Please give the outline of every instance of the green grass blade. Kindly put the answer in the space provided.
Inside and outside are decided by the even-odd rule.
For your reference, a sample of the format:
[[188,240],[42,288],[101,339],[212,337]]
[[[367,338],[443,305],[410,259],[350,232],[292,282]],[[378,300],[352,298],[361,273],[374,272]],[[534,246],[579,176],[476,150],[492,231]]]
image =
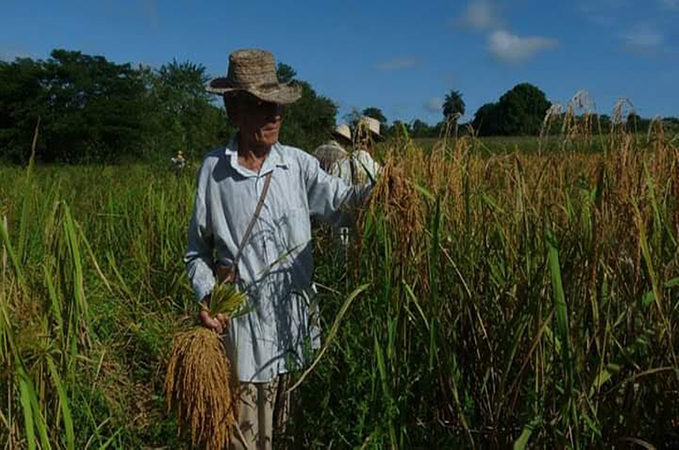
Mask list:
[[27,168],[24,183],[24,188],[22,205],[21,220],[19,226],[19,242],[17,250],[17,258],[21,264],[25,261],[28,243],[28,235],[30,208],[33,194],[32,181],[32,175],[35,158],[35,153],[41,120],[39,116],[37,122],[32,143],[31,154]]
[[514,450],[524,450],[527,446],[533,431],[539,423],[540,421],[537,417],[524,427],[521,434],[518,439],[514,442],[513,447]]
[[[389,405],[391,405],[393,400],[389,384],[384,355],[376,333],[374,333],[374,345],[377,362],[377,364],[380,380],[385,401]],[[392,448],[397,448],[397,441],[394,423],[391,417],[387,414],[389,428],[390,440],[392,444]]]
[[33,413],[31,405],[31,391],[29,387],[30,380],[25,372],[22,368],[17,368],[18,373],[20,394],[20,402],[24,418],[25,430],[28,448],[30,450],[36,449],[37,443],[35,435]]
[[566,302],[561,273],[557,243],[552,231],[547,229],[545,238],[548,251],[548,260],[551,277],[557,321],[557,333],[561,344],[562,354],[561,352],[563,372],[566,378],[566,395],[571,407],[573,424],[577,427],[578,422],[576,401],[573,388],[574,378],[574,372],[571,360],[571,344],[569,328],[568,310]]
[[51,447],[48,435],[48,429],[46,421],[42,412],[38,398],[38,395],[35,390],[34,384],[31,381],[28,385],[30,392],[30,400],[34,419],[40,440],[40,447],[44,450],[49,450]]
[[288,392],[290,392],[297,388],[303,381],[314,369],[329,347],[332,343],[341,323],[342,319],[353,302],[357,298],[359,294],[366,290],[369,286],[369,284],[364,284],[355,289],[347,298],[337,315],[329,332],[324,345],[316,358],[306,371],[302,374],[298,380],[293,386],[289,388]]
[[22,268],[21,260],[14,251],[9,238],[8,230],[3,225],[2,221],[0,221],[0,236],[2,239],[2,243],[7,251],[12,267],[17,278],[19,283],[19,285],[23,290],[26,286]]
[[57,370],[51,357],[47,357],[48,366],[53,383],[56,387],[59,398],[59,402],[66,434],[66,441],[67,449],[74,450],[75,446],[75,440],[72,416],[70,411],[69,400],[67,394]]
[[108,448],[114,441],[115,438],[121,433],[122,429],[122,428],[116,431],[106,442],[99,447],[99,450],[104,450]]

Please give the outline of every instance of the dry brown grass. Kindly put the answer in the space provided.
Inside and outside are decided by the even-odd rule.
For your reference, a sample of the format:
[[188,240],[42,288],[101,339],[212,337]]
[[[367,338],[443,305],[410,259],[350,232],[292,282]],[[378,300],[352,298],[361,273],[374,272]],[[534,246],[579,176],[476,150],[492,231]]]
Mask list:
[[237,383],[232,374],[231,365],[226,356],[221,338],[216,332],[200,327],[196,327],[176,335],[168,366],[165,384],[168,409],[176,409],[180,433],[190,431],[192,445],[211,449],[220,450],[228,447],[232,441],[234,425],[237,423],[239,407]]

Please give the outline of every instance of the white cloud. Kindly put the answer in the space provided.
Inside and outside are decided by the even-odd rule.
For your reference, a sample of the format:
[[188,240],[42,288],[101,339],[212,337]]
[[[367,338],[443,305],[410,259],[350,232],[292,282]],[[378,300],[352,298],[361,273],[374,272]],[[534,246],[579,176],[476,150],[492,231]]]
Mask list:
[[488,49],[492,55],[503,62],[516,63],[527,60],[539,53],[557,47],[558,40],[537,36],[527,36],[523,37],[515,35],[503,30],[499,30],[492,33],[488,36]]
[[661,6],[662,9],[669,10],[675,10],[679,11],[679,0],[660,0]]
[[664,46],[664,37],[662,33],[648,25],[644,24],[643,25],[639,25],[631,31],[620,36],[624,43],[626,49],[633,52],[649,54],[650,53],[655,53],[662,50]]
[[426,111],[430,113],[439,113],[442,111],[442,107],[443,103],[442,99],[436,97],[428,100],[423,106],[425,110]]
[[498,7],[490,0],[471,0],[464,15],[459,21],[465,26],[469,27],[479,32],[487,31],[499,27],[501,24],[501,20]]
[[416,66],[418,62],[418,59],[412,56],[406,56],[402,57],[397,57],[390,60],[381,62],[375,65],[376,70],[389,71],[400,70],[412,68]]

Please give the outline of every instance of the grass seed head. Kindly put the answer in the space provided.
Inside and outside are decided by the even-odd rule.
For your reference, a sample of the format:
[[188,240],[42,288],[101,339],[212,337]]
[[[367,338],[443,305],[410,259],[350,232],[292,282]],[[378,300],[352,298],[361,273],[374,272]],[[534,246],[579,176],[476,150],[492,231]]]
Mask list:
[[360,224],[365,223],[368,215],[375,217],[382,217],[393,247],[393,256],[403,262],[408,261],[413,262],[412,258],[421,244],[421,238],[424,225],[423,221],[424,213],[421,197],[415,186],[417,182],[411,173],[412,169],[408,160],[397,162],[392,158],[388,158],[381,170],[380,175],[372,191],[368,207],[361,213]]
[[230,362],[226,356],[221,338],[216,332],[202,327],[197,327],[176,335],[167,370],[165,385],[168,409],[176,409],[180,434],[186,431],[190,432],[192,444],[209,449],[223,449],[231,444],[233,426],[237,423],[239,407],[237,382],[232,372]]

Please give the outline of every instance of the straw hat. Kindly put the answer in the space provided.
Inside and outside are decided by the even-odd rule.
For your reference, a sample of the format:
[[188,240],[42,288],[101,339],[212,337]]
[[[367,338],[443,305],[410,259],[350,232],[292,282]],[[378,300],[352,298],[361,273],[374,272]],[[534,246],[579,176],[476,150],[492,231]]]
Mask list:
[[238,92],[247,92],[264,101],[282,104],[290,104],[301,98],[301,86],[280,83],[277,78],[275,61],[273,54],[264,50],[252,49],[236,50],[230,54],[227,76],[212,79],[206,88],[208,92],[221,95]]
[[359,121],[357,125],[357,129],[360,130],[368,129],[373,135],[376,140],[382,140],[383,136],[380,133],[380,122],[374,118],[366,116],[362,116]]
[[333,135],[338,138],[343,139],[350,143],[352,142],[351,130],[350,129],[348,125],[344,124],[341,124],[337,126],[333,132]]

